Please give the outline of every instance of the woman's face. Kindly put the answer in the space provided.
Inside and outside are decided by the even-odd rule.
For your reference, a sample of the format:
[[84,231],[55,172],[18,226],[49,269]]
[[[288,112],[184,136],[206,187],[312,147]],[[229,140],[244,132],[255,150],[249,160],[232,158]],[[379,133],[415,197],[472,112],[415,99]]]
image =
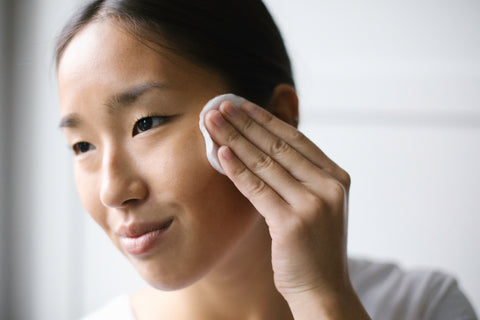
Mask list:
[[100,225],[119,249],[150,284],[160,289],[175,289],[189,285],[203,276],[242,239],[249,229],[260,222],[259,215],[228,179],[211,168],[205,155],[203,138],[198,127],[199,113],[206,102],[213,97],[228,91],[220,77],[169,52],[149,48],[112,21],[106,20],[89,24],[72,39],[60,61],[58,74],[63,132],[73,149],[76,183],[83,205],[96,222]]

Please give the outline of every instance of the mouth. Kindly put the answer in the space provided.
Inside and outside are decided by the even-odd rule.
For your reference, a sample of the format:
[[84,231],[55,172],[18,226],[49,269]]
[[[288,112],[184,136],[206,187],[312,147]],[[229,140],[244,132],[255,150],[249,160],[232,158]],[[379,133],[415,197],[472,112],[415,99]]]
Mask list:
[[134,223],[127,226],[122,226],[118,232],[120,243],[124,250],[131,255],[136,256],[140,256],[146,254],[159,244],[162,239],[165,238],[167,232],[170,228],[174,220],[172,217],[166,221],[158,223],[146,224],[138,224]]

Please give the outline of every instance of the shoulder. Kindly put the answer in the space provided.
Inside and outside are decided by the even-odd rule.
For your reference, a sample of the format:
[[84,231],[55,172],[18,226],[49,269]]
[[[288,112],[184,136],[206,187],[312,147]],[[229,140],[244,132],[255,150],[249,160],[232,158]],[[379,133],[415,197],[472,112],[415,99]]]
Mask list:
[[477,319],[470,303],[460,289],[455,278],[442,272],[431,270],[404,270],[395,264],[374,262],[368,260],[350,258],[349,263],[350,276],[353,285],[360,299],[373,319],[418,319],[425,320],[458,319],[473,320]]
[[130,303],[130,297],[125,294],[115,298],[109,302],[104,306],[90,314],[80,319],[83,320],[105,320],[109,319],[124,320],[135,320],[132,309]]

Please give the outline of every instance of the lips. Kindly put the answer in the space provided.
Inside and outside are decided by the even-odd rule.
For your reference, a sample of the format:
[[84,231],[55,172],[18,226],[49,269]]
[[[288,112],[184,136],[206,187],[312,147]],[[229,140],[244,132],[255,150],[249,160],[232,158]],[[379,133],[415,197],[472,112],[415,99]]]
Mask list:
[[162,238],[164,238],[166,232],[173,223],[173,219],[169,219],[165,221],[156,223],[131,223],[127,225],[124,225],[119,228],[117,233],[120,239],[120,243],[127,253],[136,256],[143,255],[155,247]]

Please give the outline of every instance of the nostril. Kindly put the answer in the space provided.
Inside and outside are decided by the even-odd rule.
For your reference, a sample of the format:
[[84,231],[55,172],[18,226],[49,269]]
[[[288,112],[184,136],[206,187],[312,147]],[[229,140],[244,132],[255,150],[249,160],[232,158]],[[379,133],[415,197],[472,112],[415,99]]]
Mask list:
[[125,200],[122,204],[122,206],[132,206],[137,205],[143,200],[139,199],[127,199],[129,200]]

